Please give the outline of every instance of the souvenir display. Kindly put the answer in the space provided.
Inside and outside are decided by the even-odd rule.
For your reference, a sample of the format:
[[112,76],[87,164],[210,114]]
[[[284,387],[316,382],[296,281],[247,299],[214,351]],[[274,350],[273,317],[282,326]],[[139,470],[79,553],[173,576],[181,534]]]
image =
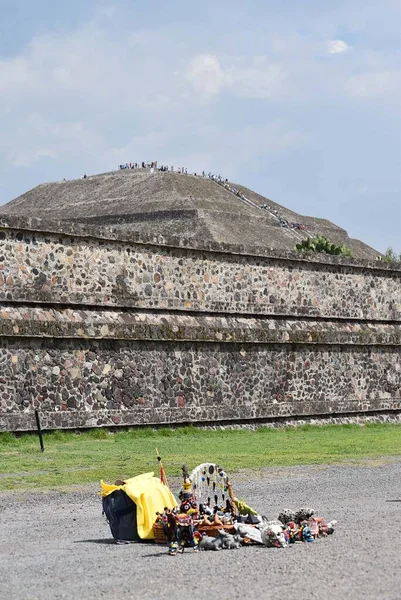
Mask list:
[[[209,462],[201,463],[190,472],[185,464],[181,466],[183,481],[177,501],[170,489],[159,452],[156,450],[160,471],[159,479],[148,473],[111,485],[101,482],[104,511],[116,542],[128,541],[152,540],[166,545],[170,556],[174,556],[190,549],[195,552],[204,551],[234,550],[246,545],[257,544],[272,548],[284,548],[293,543],[311,543],[334,532],[335,521],[326,522],[323,518],[316,516],[313,509],[303,507],[296,511],[287,508],[281,511],[277,520],[270,520],[260,514],[243,500],[236,498],[227,474],[219,464]],[[122,511],[118,508],[120,504],[126,506]]]

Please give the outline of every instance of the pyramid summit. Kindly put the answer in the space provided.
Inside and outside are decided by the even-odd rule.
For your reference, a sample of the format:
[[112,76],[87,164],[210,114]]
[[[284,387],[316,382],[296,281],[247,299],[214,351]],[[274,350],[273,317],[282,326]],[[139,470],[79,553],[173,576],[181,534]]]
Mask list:
[[301,215],[241,185],[227,181],[219,176],[192,174],[152,168],[125,169],[86,177],[81,179],[41,184],[6,204],[0,208],[0,215],[25,217],[33,215],[46,221],[64,221],[99,227],[112,226],[118,234],[137,233],[144,239],[158,235],[166,237],[184,238],[194,243],[198,239],[228,244],[244,244],[250,247],[291,250],[303,239],[317,235],[325,235],[332,243],[349,246],[354,258],[374,260],[379,252],[360,241],[350,238],[345,230],[324,219]]

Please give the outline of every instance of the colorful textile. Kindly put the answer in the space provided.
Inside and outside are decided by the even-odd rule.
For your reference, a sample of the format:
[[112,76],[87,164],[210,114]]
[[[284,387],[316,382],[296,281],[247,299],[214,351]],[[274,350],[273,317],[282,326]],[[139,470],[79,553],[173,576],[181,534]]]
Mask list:
[[102,489],[100,496],[106,496],[119,489],[123,490],[131,499],[136,504],[137,510],[137,526],[138,534],[141,539],[154,539],[153,525],[155,521],[156,512],[162,513],[165,507],[172,509],[177,506],[177,501],[169,488],[162,483],[158,478],[154,477],[154,473],[150,472],[128,479],[121,485],[106,484],[103,480],[99,483]]

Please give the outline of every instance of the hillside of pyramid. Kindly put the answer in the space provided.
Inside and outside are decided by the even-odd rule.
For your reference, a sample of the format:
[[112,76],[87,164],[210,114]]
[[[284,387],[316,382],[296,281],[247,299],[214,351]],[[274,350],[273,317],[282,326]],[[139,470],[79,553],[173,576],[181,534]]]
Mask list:
[[355,258],[375,259],[378,252],[360,241],[350,238],[345,230],[324,219],[304,216],[296,213],[241,185],[224,180],[154,169],[125,169],[74,180],[41,184],[1,207],[0,214],[25,217],[34,216],[47,221],[70,221],[99,227],[112,225],[114,229],[122,233],[133,232],[138,233],[144,238],[157,235],[180,237],[195,243],[197,239],[208,240],[229,244],[243,244],[280,250],[293,250],[296,243],[309,236],[324,235],[335,243],[349,246]]

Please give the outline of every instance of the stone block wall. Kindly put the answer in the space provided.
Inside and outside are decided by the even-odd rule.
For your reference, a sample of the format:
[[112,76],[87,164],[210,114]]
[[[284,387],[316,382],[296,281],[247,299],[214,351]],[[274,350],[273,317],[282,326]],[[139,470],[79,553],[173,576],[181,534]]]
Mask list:
[[397,349],[348,346],[268,345],[225,343],[188,343],[136,341],[85,341],[30,338],[9,340],[0,346],[0,365],[5,381],[1,400],[4,419],[8,429],[19,430],[34,426],[32,409],[40,409],[44,427],[82,427],[108,425],[132,425],[241,420],[392,410],[401,409],[399,354]]
[[0,430],[34,430],[34,410],[39,408],[45,428],[231,421],[401,410],[401,270],[382,263],[369,263],[334,257],[302,257],[295,253],[257,252],[253,249],[210,244],[196,248],[183,248],[179,240],[114,239],[112,229],[92,229],[2,217],[0,221]]
[[332,260],[310,263],[307,259],[294,261],[294,255],[287,258],[168,247],[83,237],[75,237],[2,229],[0,233],[0,301],[31,302],[156,309],[252,314],[383,320],[401,321],[400,273],[385,269],[383,265],[366,268],[358,263],[344,261],[340,264]]

